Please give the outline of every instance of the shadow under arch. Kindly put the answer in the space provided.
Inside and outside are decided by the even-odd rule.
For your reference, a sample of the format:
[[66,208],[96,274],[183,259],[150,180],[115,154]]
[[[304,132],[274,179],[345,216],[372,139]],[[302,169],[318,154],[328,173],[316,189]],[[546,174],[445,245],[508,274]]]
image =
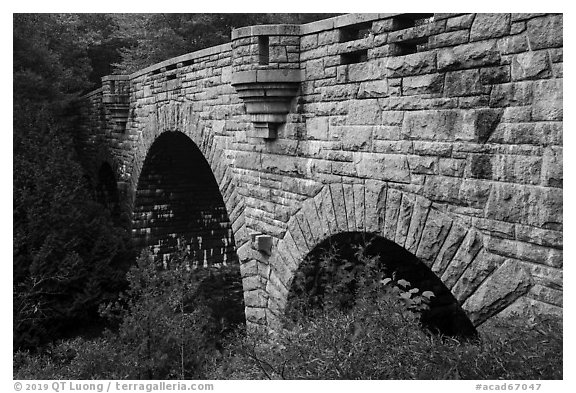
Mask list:
[[140,172],[135,193],[132,216],[132,231],[135,242],[140,247],[151,246],[158,255],[168,255],[174,251],[178,244],[178,239],[183,238],[190,246],[190,251],[198,266],[233,263],[237,262],[234,236],[224,201],[211,168],[200,150],[190,138],[181,132],[165,132],[158,136],[149,148]]
[[177,131],[169,131],[161,134],[155,139],[148,150],[137,180],[132,212],[132,238],[137,248],[150,247],[158,259],[168,261],[172,255],[182,247],[182,240],[187,249],[194,269],[199,276],[201,282],[199,290],[208,301],[208,305],[219,322],[231,325],[245,322],[242,282],[232,227],[220,189],[210,166],[198,146],[184,133]]
[[[430,304],[430,309],[422,314],[421,321],[424,326],[434,332],[452,336],[473,337],[477,335],[475,327],[450,291],[438,277],[422,262],[414,255],[399,245],[376,234],[363,232],[342,232],[328,237],[313,248],[304,259],[298,268],[290,287],[287,304],[288,311],[292,301],[306,292],[314,291],[314,297],[323,296],[325,289],[335,283],[328,282],[330,274],[325,274],[332,268],[326,266],[326,255],[331,255],[330,262],[331,266],[339,265],[343,269],[352,272],[354,268],[358,269],[363,263],[358,257],[358,248],[363,249],[363,255],[369,258],[378,256],[379,268],[387,277],[392,277],[396,280],[403,279],[411,283],[412,288],[419,288],[421,293],[425,291],[432,291],[435,295]],[[355,278],[345,287],[353,294],[359,284]],[[313,278],[306,281],[306,277]]]

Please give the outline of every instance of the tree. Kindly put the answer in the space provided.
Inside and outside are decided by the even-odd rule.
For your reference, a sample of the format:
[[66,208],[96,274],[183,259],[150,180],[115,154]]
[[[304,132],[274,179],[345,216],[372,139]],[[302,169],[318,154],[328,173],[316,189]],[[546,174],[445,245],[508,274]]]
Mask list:
[[14,19],[14,122],[13,223],[14,233],[13,246],[14,340],[15,346],[35,346],[42,342],[65,334],[94,320],[99,302],[117,292],[122,286],[124,270],[130,254],[125,231],[112,225],[109,214],[96,203],[82,168],[78,162],[72,140],[69,104],[84,90],[90,87],[89,76],[91,69],[88,48],[97,41],[98,32],[88,26],[79,15],[15,14]]

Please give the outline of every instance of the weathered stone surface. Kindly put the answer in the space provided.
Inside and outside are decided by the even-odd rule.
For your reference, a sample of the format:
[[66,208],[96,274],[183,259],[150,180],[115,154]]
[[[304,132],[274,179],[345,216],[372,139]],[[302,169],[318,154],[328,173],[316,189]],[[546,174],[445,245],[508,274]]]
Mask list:
[[348,124],[355,125],[376,124],[380,116],[381,112],[380,108],[376,99],[365,99],[367,100],[354,101],[349,107],[347,120]]
[[514,222],[552,229],[560,228],[562,224],[562,191],[558,189],[495,183],[492,188],[486,207],[486,217],[493,219],[510,222]]
[[545,149],[543,157],[541,174],[542,176],[542,185],[545,186],[562,188],[563,182],[563,155],[562,148],[558,147],[550,147]]
[[382,231],[382,235],[387,239],[391,240],[395,239],[395,236],[398,223],[398,216],[402,199],[402,193],[397,190],[389,188],[387,192],[386,204],[385,225]]
[[354,192],[352,184],[343,184],[343,189],[346,212],[347,221],[348,229],[351,231],[357,231],[358,229],[356,226],[355,208],[354,197]]
[[527,51],[529,48],[528,41],[525,35],[517,35],[513,36],[509,36],[500,38],[497,42],[497,45],[501,55],[506,55],[518,53]]
[[532,284],[529,274],[526,271],[520,264],[512,260],[507,260],[469,297],[463,305],[473,323],[478,324],[483,322],[493,315],[500,311],[527,292]]
[[533,91],[533,82],[520,82],[518,83],[506,83],[493,86],[490,97],[490,106],[493,107],[522,106],[531,104],[534,96]]
[[494,318],[505,320],[516,319],[516,320],[520,319],[528,321],[532,321],[538,318],[549,316],[562,317],[563,313],[562,308],[553,306],[549,304],[533,299],[529,298],[526,296],[522,296],[515,300],[515,301],[493,317]]
[[414,206],[404,247],[413,254],[415,254],[418,248],[423,233],[431,203],[429,200],[421,197],[417,197]]
[[462,304],[482,283],[493,271],[504,263],[505,258],[491,253],[482,248],[473,261],[457,281],[451,291],[457,300]]
[[371,178],[402,183],[410,183],[410,171],[406,156],[394,154],[387,154],[361,153],[358,157],[358,161],[355,162],[357,170],[358,176],[364,178]]
[[539,49],[555,47],[560,47],[563,43],[563,15],[557,15],[555,16],[548,16],[532,19],[527,22],[527,33],[531,48],[534,50]]
[[258,276],[253,276],[245,277],[242,279],[243,283],[243,287],[245,291],[250,291],[258,289],[265,289],[265,282],[263,278],[261,277],[257,275]]
[[457,223],[453,223],[445,240],[432,266],[432,271],[440,277],[444,272],[454,256],[467,233],[467,230]]
[[324,77],[325,72],[324,61],[323,59],[319,59],[317,60],[311,60],[307,62],[306,73],[306,78],[309,79],[318,79]]
[[366,230],[369,232],[377,232],[381,230],[379,226],[378,207],[379,196],[385,186],[383,182],[372,180],[367,179],[365,183],[364,192],[365,190],[365,206]]
[[442,74],[429,74],[420,76],[408,77],[403,78],[402,83],[402,95],[428,94],[441,93],[443,88],[444,79]]
[[469,30],[460,30],[458,31],[453,31],[440,34],[429,37],[429,43],[428,41],[429,48],[436,48],[450,46],[467,43],[469,40]]
[[358,99],[369,98],[373,98],[384,97],[388,95],[388,82],[386,78],[382,80],[372,81],[366,82],[362,82],[359,87],[358,94]]
[[486,109],[476,111],[470,110],[445,110],[423,111],[410,112],[405,115],[401,135],[405,139],[433,140],[434,141],[474,141],[485,142],[499,122],[502,111]]
[[537,52],[528,52],[520,54],[514,57],[512,61],[512,80],[541,79],[549,77],[551,73],[547,52],[543,51]]
[[470,31],[470,40],[473,41],[484,40],[484,39],[500,37],[509,33],[510,29],[510,14],[483,14],[481,13],[476,15]]
[[331,184],[330,187],[336,220],[337,227],[340,232],[345,232],[349,230],[348,225],[348,220],[347,220],[345,204],[343,189],[341,184]]
[[412,172],[416,174],[437,174],[438,160],[436,157],[428,156],[409,156],[408,161],[409,167]]
[[257,307],[262,308],[267,306],[268,300],[268,296],[267,292],[263,289],[256,289],[251,291],[245,290],[244,293],[244,302],[246,307]]
[[397,227],[395,237],[395,243],[400,245],[404,248],[407,235],[409,230],[411,218],[414,208],[415,202],[415,198],[403,192],[398,215]]
[[467,14],[447,19],[446,24],[446,31],[451,31],[455,30],[468,29],[472,26],[472,23],[475,17],[475,14]]
[[355,214],[356,227],[359,231],[363,231],[366,226],[365,225],[366,220],[365,219],[365,187],[360,184],[354,184],[353,187],[354,208]]
[[387,72],[387,76],[390,78],[430,73],[436,71],[436,54],[433,52],[423,52],[397,57],[389,57],[384,65]]
[[487,201],[490,194],[491,187],[490,183],[479,180],[468,179],[464,179],[461,184],[459,192],[458,197],[462,205],[475,208],[483,209]]
[[430,208],[427,219],[417,251],[414,254],[422,260],[427,266],[431,268],[440,249],[440,248],[444,242],[452,224],[452,220],[446,215],[433,208]]
[[446,79],[444,91],[446,96],[466,96],[482,94],[489,91],[480,82],[480,73],[478,69],[472,70],[454,71],[446,73]]
[[543,120],[545,121],[562,120],[563,116],[563,97],[562,80],[545,80],[534,82],[534,105],[532,115],[533,120]]
[[496,254],[549,267],[562,268],[563,264],[562,253],[560,249],[541,246],[537,244],[523,242],[516,240],[502,239],[495,236],[488,237],[485,245],[488,250]]
[[459,177],[463,175],[465,166],[466,164],[465,160],[461,159],[439,158],[439,175]]
[[457,251],[444,272],[441,277],[442,280],[447,287],[451,289],[460,277],[472,262],[482,247],[482,241],[480,236],[476,230],[469,230]]
[[510,82],[510,67],[506,65],[504,66],[487,67],[480,69],[480,82],[485,85],[493,84],[497,84]]
[[500,55],[495,41],[481,42],[461,45],[451,48],[442,49],[438,51],[437,64],[439,71],[444,71],[462,69],[498,64],[500,60]]
[[[528,122],[521,123],[500,123],[496,128],[490,138],[490,141],[494,143],[516,144],[544,145],[562,145],[562,124],[559,122],[542,122],[538,123]],[[533,151],[536,148],[532,147]]]
[[306,133],[309,138],[321,140],[328,140],[328,117],[313,117],[306,120]]
[[348,67],[348,81],[353,82],[381,79],[384,75],[384,69],[380,61],[370,61],[356,64],[350,64]]

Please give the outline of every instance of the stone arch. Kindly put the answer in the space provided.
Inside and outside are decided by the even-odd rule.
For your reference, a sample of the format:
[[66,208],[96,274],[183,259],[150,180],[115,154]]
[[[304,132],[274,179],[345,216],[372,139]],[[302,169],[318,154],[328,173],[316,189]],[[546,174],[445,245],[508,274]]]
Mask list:
[[158,136],[150,148],[142,166],[134,195],[132,229],[133,237],[137,245],[153,246],[156,252],[164,257],[168,257],[176,249],[180,237],[184,237],[198,265],[205,266],[220,263],[237,263],[234,238],[228,214],[219,188],[210,167],[198,147],[182,132],[166,132]]
[[146,122],[142,128],[132,132],[130,142],[131,159],[120,170],[122,179],[127,183],[127,198],[130,212],[133,211],[140,177],[145,161],[154,142],[161,136],[167,133],[179,133],[184,135],[195,145],[209,167],[222,197],[231,226],[237,249],[248,241],[243,214],[244,210],[244,201],[237,192],[236,180],[232,172],[231,166],[225,152],[225,139],[220,135],[224,128],[225,120],[204,120],[196,113],[193,103],[172,102],[168,104],[153,104],[150,110]]
[[478,326],[525,294],[531,286],[529,275],[517,262],[491,253],[484,246],[483,233],[458,221],[453,217],[437,208],[425,197],[394,188],[385,182],[368,180],[361,184],[346,184],[336,183],[325,185],[316,196],[307,200],[298,212],[291,217],[284,237],[276,243],[276,251],[270,259],[270,273],[266,288],[269,297],[268,302],[269,313],[275,316],[281,315],[285,307],[292,278],[301,261],[324,239],[338,233],[354,231],[373,233],[391,241],[413,254],[434,272],[451,292],[474,325]]

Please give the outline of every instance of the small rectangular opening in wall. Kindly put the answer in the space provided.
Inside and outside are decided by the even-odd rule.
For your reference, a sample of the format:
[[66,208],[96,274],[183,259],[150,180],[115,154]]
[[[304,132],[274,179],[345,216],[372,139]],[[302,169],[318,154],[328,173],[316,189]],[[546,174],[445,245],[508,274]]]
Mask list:
[[346,42],[361,39],[368,37],[371,31],[372,27],[372,21],[363,23],[352,25],[340,28],[340,32],[339,41],[342,42]]
[[340,55],[341,61],[341,65],[352,64],[364,62],[368,61],[367,60],[367,50],[360,50],[352,52],[343,54]]
[[166,80],[174,80],[178,77],[177,76],[174,72],[173,74],[170,74],[166,76]]
[[177,68],[177,64],[172,64],[167,66],[166,66],[165,70],[168,71],[173,70]]
[[431,22],[433,18],[434,13],[408,13],[397,16],[393,18],[394,22],[394,30],[399,30],[408,28],[422,25]]
[[160,69],[156,69],[152,71],[151,74],[152,75],[156,75],[160,73],[161,71]]
[[190,59],[190,60],[183,61],[181,64],[182,67],[189,66],[194,64],[194,59]]
[[258,36],[258,44],[259,64],[262,65],[268,65],[269,63],[269,36]]
[[392,53],[397,56],[401,56],[415,53],[425,51],[428,49],[428,37],[421,37],[423,38],[414,39],[401,42],[396,42],[398,43],[392,44],[393,48]]

